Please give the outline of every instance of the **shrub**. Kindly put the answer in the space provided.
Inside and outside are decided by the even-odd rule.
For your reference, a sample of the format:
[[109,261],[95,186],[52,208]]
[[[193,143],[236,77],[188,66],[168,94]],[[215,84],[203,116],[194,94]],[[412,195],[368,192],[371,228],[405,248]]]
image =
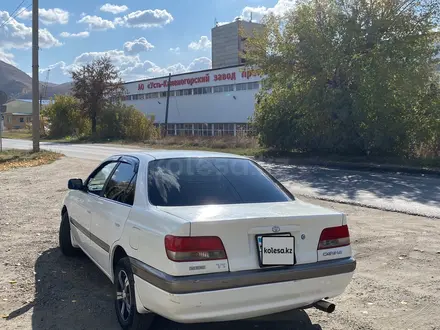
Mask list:
[[159,135],[158,131],[154,124],[153,120],[148,119],[143,113],[133,107],[120,103],[112,104],[103,110],[98,120],[97,134],[99,138],[112,139],[121,139],[133,141],[142,141],[157,138]]
[[86,135],[90,134],[91,128],[90,120],[81,115],[79,109],[79,102],[74,97],[65,95],[56,95],[53,103],[43,109],[42,113],[43,117],[47,120],[49,128],[48,137],[51,138],[62,138],[66,136],[78,134],[81,135]]

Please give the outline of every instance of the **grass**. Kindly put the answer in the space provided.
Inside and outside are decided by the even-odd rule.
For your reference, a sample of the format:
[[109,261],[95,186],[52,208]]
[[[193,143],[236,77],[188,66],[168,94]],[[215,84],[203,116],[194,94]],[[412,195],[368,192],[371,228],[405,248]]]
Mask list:
[[220,137],[218,136],[214,137],[204,136],[206,137],[194,136],[167,136],[169,137],[159,139],[144,141],[135,141],[116,139],[107,139],[87,137],[82,137],[78,138],[70,137],[60,140],[45,140],[48,141],[63,143],[89,143],[110,144],[114,144],[131,146],[135,146],[143,148],[160,149],[164,149],[199,150],[212,151],[219,152],[230,153],[248,156],[253,156],[262,152],[264,149],[259,147],[258,143],[254,138],[246,137],[238,137],[228,136]]
[[57,159],[61,158],[61,154],[49,151],[42,151],[34,153],[34,152],[26,150],[20,150],[12,149],[0,152],[0,172],[5,171],[16,168],[25,167],[31,167],[38,166],[51,163]]
[[196,150],[200,150],[222,152],[237,154],[248,156],[254,156],[264,150],[264,149],[260,147],[255,139],[250,137],[230,136],[217,137],[179,136],[170,136],[165,138],[156,140],[144,141],[144,146],[157,149],[175,149]]
[[2,136],[3,138],[16,139],[24,139],[28,140],[32,139],[32,131],[31,131],[27,129],[16,129],[14,130],[2,131]]

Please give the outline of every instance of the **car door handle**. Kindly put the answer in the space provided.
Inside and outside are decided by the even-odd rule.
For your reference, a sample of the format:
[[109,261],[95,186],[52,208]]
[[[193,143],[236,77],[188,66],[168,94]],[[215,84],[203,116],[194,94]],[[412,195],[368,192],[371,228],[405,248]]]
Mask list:
[[120,224],[119,223],[115,223],[116,228],[117,227],[120,227]]
[[89,210],[87,210],[87,213],[91,214],[91,211]]

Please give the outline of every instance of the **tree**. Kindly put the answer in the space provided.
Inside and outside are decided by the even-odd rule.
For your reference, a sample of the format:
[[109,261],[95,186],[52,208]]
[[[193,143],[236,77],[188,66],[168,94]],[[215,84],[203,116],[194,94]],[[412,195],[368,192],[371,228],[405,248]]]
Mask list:
[[105,56],[95,60],[91,63],[84,65],[76,70],[72,71],[73,85],[73,94],[80,102],[81,108],[84,114],[90,118],[92,126],[92,134],[95,134],[97,129],[97,121],[98,117],[105,107],[109,105],[114,99],[118,99],[124,94],[124,89],[117,69],[111,62],[109,57]]
[[440,99],[438,91],[439,37],[438,26],[440,10],[440,2],[436,0],[390,0],[378,1],[356,0],[304,0],[298,2],[296,8],[283,17],[267,16],[263,21],[267,28],[248,39],[245,57],[249,65],[257,65],[267,75],[254,118],[254,124],[260,134],[260,140],[267,146],[285,150],[296,150],[355,154],[390,154],[412,156],[417,146],[429,142],[440,150],[440,140],[432,143],[433,138],[440,135],[434,130],[439,128],[436,108]]

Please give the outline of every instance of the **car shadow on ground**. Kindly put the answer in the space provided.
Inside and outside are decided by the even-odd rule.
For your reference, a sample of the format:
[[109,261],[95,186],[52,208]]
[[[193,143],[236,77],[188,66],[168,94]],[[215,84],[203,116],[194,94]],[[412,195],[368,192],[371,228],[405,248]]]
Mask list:
[[[24,313],[33,307],[32,330],[63,329],[98,329],[115,330],[119,329],[113,306],[112,287],[110,280],[85,256],[67,258],[61,254],[59,248],[53,248],[42,253],[36,261],[35,270],[35,279],[36,287],[35,300],[30,304],[11,313],[8,318],[14,318]],[[227,328],[244,330],[257,328],[261,330],[267,329],[311,330],[321,329],[320,325],[312,325],[311,321],[306,312],[299,310],[251,320],[205,324],[180,324],[158,317],[154,322],[151,330],[201,330],[205,329],[214,330]]]

